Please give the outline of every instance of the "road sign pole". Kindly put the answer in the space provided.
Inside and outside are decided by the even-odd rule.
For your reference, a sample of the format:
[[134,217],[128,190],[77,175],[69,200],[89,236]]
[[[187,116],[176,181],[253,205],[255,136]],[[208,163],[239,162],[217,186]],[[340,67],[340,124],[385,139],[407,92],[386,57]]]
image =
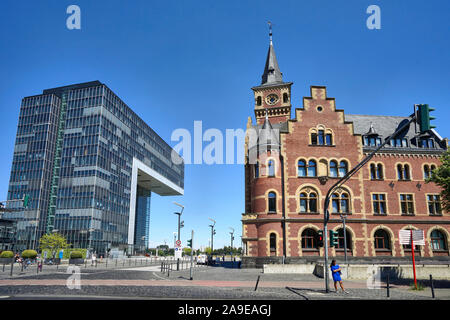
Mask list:
[[411,244],[412,256],[413,266],[414,280],[416,291],[417,289],[417,282],[416,275],[415,260],[414,247],[413,232],[411,228],[410,232],[411,236]]
[[191,235],[191,251],[190,268],[190,280],[193,280],[193,249],[194,251],[193,247],[194,231],[195,230],[192,230]]

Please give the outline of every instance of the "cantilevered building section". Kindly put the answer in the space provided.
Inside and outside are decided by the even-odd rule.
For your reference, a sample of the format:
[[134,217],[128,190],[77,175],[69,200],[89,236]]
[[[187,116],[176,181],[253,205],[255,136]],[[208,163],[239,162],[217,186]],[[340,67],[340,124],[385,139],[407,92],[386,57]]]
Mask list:
[[43,94],[24,98],[21,107],[8,194],[8,200],[20,199],[29,194],[29,206],[24,209],[21,202],[9,202],[8,207],[18,210],[4,214],[4,218],[17,220],[16,249],[37,248],[40,237],[46,233],[58,232],[65,235],[74,248],[90,248],[100,253],[112,248],[127,249],[131,251],[146,249],[149,240],[150,204],[151,193],[162,195],[182,195],[184,191],[184,163],[177,154],[177,164],[172,161],[173,149],[162,139],[117,96],[105,85],[98,81],[84,83],[44,90]]

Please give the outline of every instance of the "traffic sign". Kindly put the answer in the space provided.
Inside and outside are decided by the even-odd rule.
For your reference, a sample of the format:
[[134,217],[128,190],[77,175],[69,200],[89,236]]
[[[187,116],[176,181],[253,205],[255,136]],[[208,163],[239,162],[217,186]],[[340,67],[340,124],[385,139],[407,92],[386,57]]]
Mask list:
[[176,241],[176,246],[179,247],[181,246],[181,241],[179,240]]

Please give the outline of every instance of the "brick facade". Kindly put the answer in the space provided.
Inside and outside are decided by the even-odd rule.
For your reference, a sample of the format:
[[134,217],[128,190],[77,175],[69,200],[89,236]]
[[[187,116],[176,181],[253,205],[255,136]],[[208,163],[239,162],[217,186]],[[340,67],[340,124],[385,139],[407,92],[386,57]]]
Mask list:
[[[339,166],[344,160],[349,171],[370,152],[363,143],[363,135],[355,132],[354,122],[347,121],[343,110],[336,109],[335,100],[326,96],[326,87],[312,86],[310,97],[303,98],[303,108],[294,109],[294,118],[290,119],[290,97],[291,83],[254,87],[256,124],[248,122],[247,128],[263,125],[265,115],[272,126],[286,122],[285,130],[281,130],[279,136],[280,150],[259,151],[257,159],[258,166],[247,159],[245,170],[246,211],[242,216],[244,246],[246,250],[244,261],[251,265],[256,261],[281,261],[275,258],[295,259],[305,257],[322,257],[325,249],[317,246],[317,231],[323,229],[324,198],[328,190],[337,180],[335,172],[339,172]],[[398,234],[401,229],[411,228],[425,230],[426,246],[421,246],[417,254],[423,257],[449,256],[450,216],[444,211],[434,215],[430,213],[427,195],[438,195],[442,190],[433,183],[425,183],[424,165],[440,166],[439,156],[448,145],[446,138],[436,144],[436,150],[403,148],[382,150],[343,186],[337,195],[343,199],[339,205],[347,210],[348,256],[361,258],[378,257],[404,257],[412,254],[399,243]],[[337,231],[343,226],[339,213],[333,213],[330,207],[330,221],[327,228]],[[329,145],[314,144],[311,137],[317,133],[330,134]],[[439,242],[440,249],[433,250],[431,236],[432,230],[438,230],[445,240]],[[409,165],[409,176],[404,180],[398,180],[397,165]],[[412,196],[412,201],[406,201],[405,207],[414,211],[409,215],[402,214],[401,199],[402,194]],[[381,178],[373,179],[370,169],[370,164],[381,165]],[[375,210],[373,197],[381,194],[384,198],[381,210]],[[269,212],[269,192],[276,194],[276,210]],[[344,255],[344,250],[331,247],[328,252],[331,257]],[[308,162],[314,160],[316,165],[314,176],[308,177]],[[280,98],[276,104],[266,104],[268,94],[275,94]],[[381,240],[379,231],[377,235],[379,249],[375,249],[375,232],[381,228],[386,236]],[[275,165],[273,176],[269,176],[268,160],[273,160]],[[316,196],[316,205],[310,200],[309,195]],[[245,148],[248,155],[250,147],[247,139]],[[305,200],[301,209],[300,201],[301,193]],[[303,161],[307,166],[299,168],[299,161]],[[338,167],[333,173],[332,160]],[[306,171],[306,177],[298,173],[302,170]],[[311,166],[311,176],[315,167]],[[305,211],[305,203],[310,207]],[[260,173],[255,177],[256,169]],[[377,215],[376,211],[385,211]]]

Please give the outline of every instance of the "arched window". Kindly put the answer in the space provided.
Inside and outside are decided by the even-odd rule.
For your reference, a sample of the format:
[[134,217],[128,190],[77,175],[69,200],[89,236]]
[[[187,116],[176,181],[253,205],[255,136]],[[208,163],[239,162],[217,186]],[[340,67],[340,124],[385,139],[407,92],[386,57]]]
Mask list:
[[276,256],[277,250],[277,237],[275,233],[271,233],[269,242],[270,241],[269,245],[270,249],[270,256]]
[[276,212],[276,196],[275,192],[269,192],[268,197],[268,211],[273,213]]
[[319,130],[318,133],[318,144],[320,145],[324,145],[325,143],[325,134],[324,130]]
[[308,163],[308,167],[307,174],[308,172],[308,177],[316,177],[317,175],[317,166],[316,161],[312,160],[311,159]]
[[410,180],[410,170],[409,165],[405,164],[403,169],[404,175],[404,179],[406,180]]
[[339,177],[343,177],[347,174],[348,170],[348,165],[346,161],[341,161],[339,165]]
[[306,175],[306,162],[303,160],[299,160],[298,163],[298,177],[305,177]]
[[334,193],[332,196],[332,212],[335,213],[349,213],[350,211],[349,202],[350,204],[350,199],[348,193],[344,192],[339,195],[338,193]]
[[302,238],[302,248],[309,249],[317,249],[318,247],[318,234],[315,230],[308,228],[303,231],[301,236]]
[[332,135],[331,133],[327,133],[325,137],[326,143],[326,145],[330,146],[333,145],[333,140]]
[[338,167],[337,162],[333,160],[334,161],[330,161],[330,177],[338,177]]
[[254,169],[255,169],[255,178],[259,178],[259,162],[256,162]]
[[314,130],[311,134],[311,143],[312,145],[316,145],[318,144],[317,137],[317,132],[315,131]]
[[[344,232],[343,228],[339,228],[341,229],[338,229],[338,243],[336,247],[338,249],[344,249]],[[350,232],[347,229],[346,232],[346,245],[347,249],[352,249],[352,241]]]
[[300,212],[303,213],[316,213],[318,212],[317,207],[317,195],[315,192],[311,191],[305,191],[300,193]]
[[376,175],[377,179],[381,180],[382,178],[383,180],[383,166],[382,164],[378,164],[377,166]]
[[447,241],[445,236],[442,232],[438,230],[435,230],[431,232],[431,240],[432,250],[435,251],[443,250],[447,250]]
[[403,170],[402,165],[398,164],[397,167],[397,172],[398,180],[403,180]]
[[381,164],[375,165],[377,164],[371,164],[370,166],[371,180],[382,180],[383,178],[383,165]]
[[261,106],[262,102],[262,100],[261,96],[258,96],[257,99],[257,105],[260,106]]
[[287,93],[283,93],[283,103],[288,103],[289,102],[289,98]]
[[374,164],[370,164],[370,174],[371,180],[375,180],[376,178],[376,165]]
[[268,163],[268,176],[270,177],[274,177],[275,175],[274,161],[273,160],[269,160]]
[[382,250],[391,249],[390,242],[390,238],[388,232],[382,229],[379,229],[375,232],[374,237],[374,241],[375,249],[378,250]]
[[398,164],[397,166],[397,170],[398,180],[410,180],[410,169],[409,165],[405,164],[405,165]]

